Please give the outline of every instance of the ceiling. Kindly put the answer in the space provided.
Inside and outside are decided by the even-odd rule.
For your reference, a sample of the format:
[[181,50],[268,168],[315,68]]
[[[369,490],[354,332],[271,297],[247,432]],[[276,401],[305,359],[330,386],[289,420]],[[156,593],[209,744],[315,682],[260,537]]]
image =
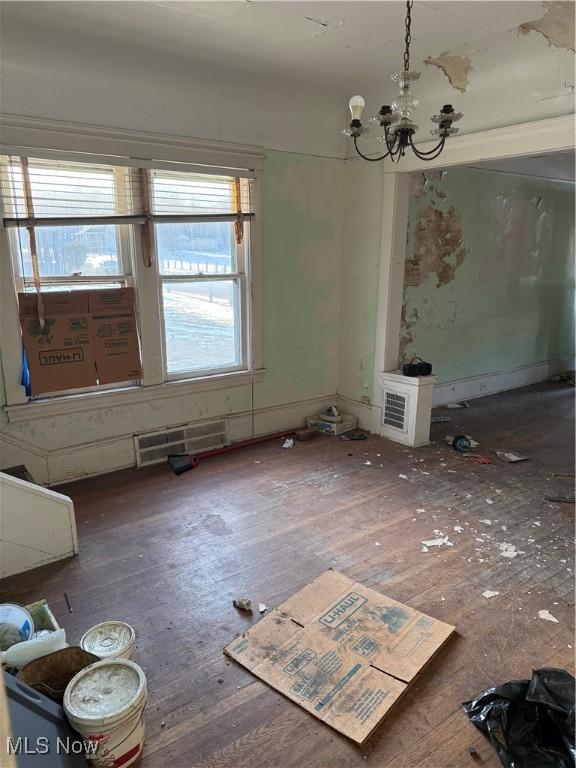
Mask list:
[[575,162],[576,158],[574,150],[534,156],[519,157],[481,163],[473,166],[484,170],[491,170],[525,176],[533,176],[541,178],[562,181],[575,182]]
[[[230,2],[180,2],[169,0],[165,2],[3,2],[4,23],[58,30],[74,37],[83,36],[98,37],[125,45],[145,47],[154,56],[210,60],[216,65],[296,79],[311,79],[328,87],[376,82],[400,68],[403,44],[405,3],[393,0],[386,2],[314,2],[300,1],[264,2],[249,0]],[[412,51],[414,69],[422,69],[424,59],[465,44],[473,49],[493,47],[501,36],[514,29],[516,38],[519,24],[543,16],[542,2],[438,2],[427,0],[415,3],[413,10]]]

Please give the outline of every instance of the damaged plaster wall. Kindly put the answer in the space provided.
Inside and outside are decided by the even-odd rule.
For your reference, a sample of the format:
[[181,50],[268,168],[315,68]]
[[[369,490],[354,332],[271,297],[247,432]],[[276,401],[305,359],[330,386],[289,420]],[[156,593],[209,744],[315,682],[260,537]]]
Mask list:
[[401,335],[401,355],[405,361],[416,355],[432,363],[440,382],[448,382],[543,362],[572,358],[574,353],[574,185],[469,168],[413,174],[412,181]]

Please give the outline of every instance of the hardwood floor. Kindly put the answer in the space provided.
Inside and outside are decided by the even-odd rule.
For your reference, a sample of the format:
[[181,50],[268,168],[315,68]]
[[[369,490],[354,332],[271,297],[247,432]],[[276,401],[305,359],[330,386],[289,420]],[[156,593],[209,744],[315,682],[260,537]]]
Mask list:
[[[573,670],[574,505],[547,503],[542,497],[553,487],[552,472],[573,472],[573,389],[558,384],[542,385],[474,401],[467,410],[442,410],[454,423],[432,425],[432,445],[413,450],[373,437],[365,442],[346,442],[323,436],[285,451],[277,441],[203,461],[198,468],[177,478],[166,466],[124,471],[59,487],[75,501],[80,543],[79,557],[6,580],[0,585],[0,599],[27,603],[46,596],[71,642],[77,642],[85,629],[108,618],[125,619],[137,631],[136,659],[147,674],[149,688],[143,768],[241,768],[351,768],[363,766],[403,768],[461,768],[478,764],[468,753],[468,745],[477,747],[483,767],[500,765],[490,746],[468,721],[459,704],[488,687],[515,678],[529,677],[532,669],[548,664]],[[365,745],[358,747],[303,711],[222,655],[222,647],[251,623],[232,607],[232,598],[243,594],[274,607],[330,566],[368,585],[457,627],[457,633]],[[481,452],[502,448],[520,451],[531,458],[522,464],[473,465],[443,442],[444,434],[467,433],[480,442]],[[435,538],[438,529],[455,544],[422,550],[422,541]],[[504,558],[499,544],[515,545],[520,554]],[[538,619],[538,610],[549,610],[559,623]],[[68,593],[74,612],[68,611],[63,591]],[[484,590],[500,593],[486,600]]]

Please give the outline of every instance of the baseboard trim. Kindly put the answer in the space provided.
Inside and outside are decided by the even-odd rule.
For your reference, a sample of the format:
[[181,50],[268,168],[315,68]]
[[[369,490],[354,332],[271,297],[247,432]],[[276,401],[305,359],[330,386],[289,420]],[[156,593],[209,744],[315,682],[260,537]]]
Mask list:
[[[2,462],[3,466],[26,463],[37,483],[54,486],[76,480],[136,466],[133,434],[123,434],[87,443],[66,445],[47,451],[26,441],[20,440],[14,434],[0,433],[0,437],[3,441]],[[329,405],[339,402],[335,393],[324,396],[247,411],[225,414],[231,443],[239,442],[254,436],[262,436],[295,429],[304,425],[307,417],[319,412]],[[204,417],[198,421],[207,421]]]
[[543,382],[569,368],[574,368],[574,359],[567,358],[539,362],[517,367],[504,371],[493,372],[438,384],[434,387],[433,402],[434,407],[461,400],[469,400],[538,383]]

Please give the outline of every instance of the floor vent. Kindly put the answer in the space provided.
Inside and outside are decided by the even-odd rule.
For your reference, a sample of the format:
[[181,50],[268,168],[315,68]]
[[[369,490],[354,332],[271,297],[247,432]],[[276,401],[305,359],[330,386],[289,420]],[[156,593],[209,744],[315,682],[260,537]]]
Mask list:
[[208,422],[178,426],[159,431],[140,434],[134,436],[134,442],[137,466],[143,466],[163,461],[171,454],[197,453],[229,445],[229,441],[225,418]]
[[407,400],[406,395],[400,393],[388,392],[384,392],[384,406],[383,423],[390,427],[404,431],[405,429],[406,414]]

